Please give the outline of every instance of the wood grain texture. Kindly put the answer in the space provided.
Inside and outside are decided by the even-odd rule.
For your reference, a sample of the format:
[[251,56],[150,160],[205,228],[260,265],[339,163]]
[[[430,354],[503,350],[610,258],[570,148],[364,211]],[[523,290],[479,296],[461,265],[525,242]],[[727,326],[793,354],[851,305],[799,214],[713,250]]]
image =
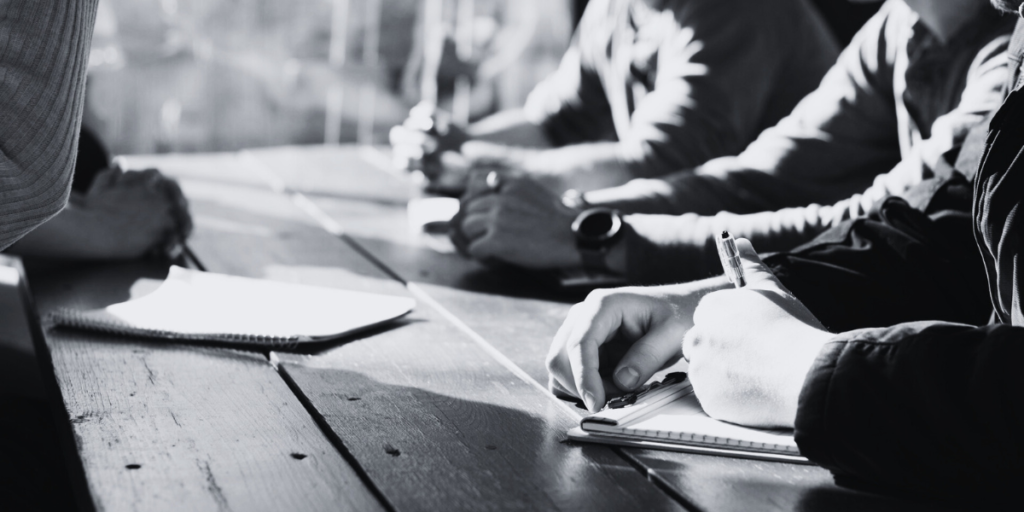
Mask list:
[[[417,283],[440,304],[540,383],[547,383],[547,374],[543,361],[551,340],[573,301],[581,299],[581,295],[554,290],[536,276],[522,271],[490,269],[452,254],[442,254],[428,248],[419,236],[408,232],[404,209],[398,206],[350,199],[354,194],[344,194],[347,182],[333,178],[330,170],[318,166],[319,158],[303,161],[301,153],[292,151],[288,156],[292,169],[301,169],[301,178],[283,174],[304,184],[317,183],[336,192],[338,198],[324,195],[310,196],[314,202],[344,228],[346,234],[404,279]],[[692,508],[700,510],[789,510],[904,509],[915,505],[885,497],[855,492],[837,487],[826,470],[816,467],[667,452],[622,449],[621,453],[650,474],[651,478],[670,489]],[[260,156],[273,166],[272,150]],[[339,151],[338,158],[351,158],[352,150]],[[372,169],[368,163],[354,165]]]
[[[565,444],[565,431],[576,422],[559,404],[528,380],[520,379],[425,304],[420,304],[414,313],[393,325],[335,344],[313,354],[275,353],[281,368],[320,418],[395,510],[677,510],[679,505],[609,447]],[[321,230],[317,237],[300,221],[293,222],[284,213],[291,204],[283,195],[253,196],[204,193],[209,181],[184,178],[181,183],[195,206],[197,231],[192,247],[209,270],[388,293],[406,293],[404,287],[375,267],[367,269],[365,260],[341,241]],[[259,224],[272,230],[276,236],[236,233],[233,237],[213,236],[202,218],[207,212],[223,216],[240,225]],[[251,200],[259,200],[259,212],[247,207]],[[244,236],[254,238],[250,243],[237,238]]]
[[[262,353],[141,340],[63,329],[46,331],[46,346],[95,510],[385,510],[320,429]],[[141,264],[30,267],[30,279],[41,314],[59,307],[99,307],[129,298],[137,278],[162,278],[167,267]]]

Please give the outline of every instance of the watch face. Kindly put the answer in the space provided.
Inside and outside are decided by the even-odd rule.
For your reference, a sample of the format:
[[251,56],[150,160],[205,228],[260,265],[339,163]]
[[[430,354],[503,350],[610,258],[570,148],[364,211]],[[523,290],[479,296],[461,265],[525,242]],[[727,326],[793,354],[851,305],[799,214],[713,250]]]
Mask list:
[[602,242],[610,239],[617,234],[621,226],[621,220],[617,212],[606,208],[594,208],[583,212],[577,218],[573,225],[573,229],[579,241],[594,242]]
[[589,238],[599,238],[609,232],[613,223],[610,212],[598,212],[587,216],[581,220],[579,227],[579,233]]

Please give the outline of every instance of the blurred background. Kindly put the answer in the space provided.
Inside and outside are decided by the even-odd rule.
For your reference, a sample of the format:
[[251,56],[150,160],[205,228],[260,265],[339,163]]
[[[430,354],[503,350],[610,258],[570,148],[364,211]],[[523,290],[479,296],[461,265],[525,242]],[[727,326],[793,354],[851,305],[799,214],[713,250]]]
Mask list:
[[[114,154],[212,151],[300,143],[349,142],[386,143],[388,128],[401,122],[420,97],[420,76],[423,58],[423,16],[431,1],[411,0],[101,0],[90,61],[85,124],[105,142]],[[555,69],[572,36],[574,3],[570,0],[441,0],[434,3],[443,22],[446,60],[438,76],[440,102],[450,104],[456,74],[471,76],[472,88],[467,102],[471,119],[521,104],[534,84]],[[463,57],[469,40],[468,58],[454,59],[456,34]]]
[[[101,0],[91,56],[85,123],[115,154],[223,151],[275,145],[359,142],[385,144],[389,127],[401,122],[422,96],[425,46],[435,47],[435,66],[427,65],[440,107],[455,113],[456,120],[473,120],[501,109],[521,106],[532,87],[557,67],[587,0]],[[852,4],[847,0],[813,0],[844,45],[877,5]]]

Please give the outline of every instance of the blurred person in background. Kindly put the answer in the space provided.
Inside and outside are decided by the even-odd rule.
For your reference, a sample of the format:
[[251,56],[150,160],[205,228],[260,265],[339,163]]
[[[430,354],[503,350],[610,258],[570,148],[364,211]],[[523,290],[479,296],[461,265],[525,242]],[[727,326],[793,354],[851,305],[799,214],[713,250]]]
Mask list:
[[[503,111],[472,124],[464,130],[447,122],[445,112],[412,112],[406,123],[391,130],[391,140],[396,160],[421,165],[429,179],[464,184],[464,169],[477,165],[515,169],[539,177],[552,189],[593,188],[622,183],[632,178],[660,176],[674,170],[695,166],[717,156],[737,154],[761,131],[775,123],[816,86],[837,55],[837,45],[815,10],[804,0],[591,0],[558,70],[534,89],[523,108]],[[440,165],[439,156],[450,156],[451,165]]]
[[1000,104],[1007,70],[1006,49],[1014,21],[988,8],[986,0],[889,0],[855,37],[817,89],[804,99],[788,117],[764,132],[738,156],[720,158],[659,179],[636,179],[622,186],[559,197],[534,178],[504,176],[499,188],[476,184],[463,199],[462,210],[453,223],[453,241],[472,257],[487,261],[495,260],[531,268],[585,267],[622,273],[635,283],[669,283],[705,277],[721,271],[712,236],[725,230],[750,239],[762,252],[791,249],[847,219],[864,217],[886,195],[902,195],[926,178],[952,176],[952,165],[969,130]]
[[[3,0],[0,4],[0,178],[0,249],[6,248],[61,212],[69,198],[84,102],[87,61],[98,0],[50,0],[30,2]],[[4,510],[74,510],[71,493],[48,407],[41,401],[24,398],[16,390],[0,389],[0,489]]]

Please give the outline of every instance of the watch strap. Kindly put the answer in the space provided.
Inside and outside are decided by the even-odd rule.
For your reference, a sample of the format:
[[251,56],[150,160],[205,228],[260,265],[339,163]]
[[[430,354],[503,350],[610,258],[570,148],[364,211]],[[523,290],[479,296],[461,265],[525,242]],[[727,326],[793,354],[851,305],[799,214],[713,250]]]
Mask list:
[[582,266],[585,270],[598,271],[608,271],[606,260],[607,247],[593,248],[582,247],[577,245],[581,258]]

